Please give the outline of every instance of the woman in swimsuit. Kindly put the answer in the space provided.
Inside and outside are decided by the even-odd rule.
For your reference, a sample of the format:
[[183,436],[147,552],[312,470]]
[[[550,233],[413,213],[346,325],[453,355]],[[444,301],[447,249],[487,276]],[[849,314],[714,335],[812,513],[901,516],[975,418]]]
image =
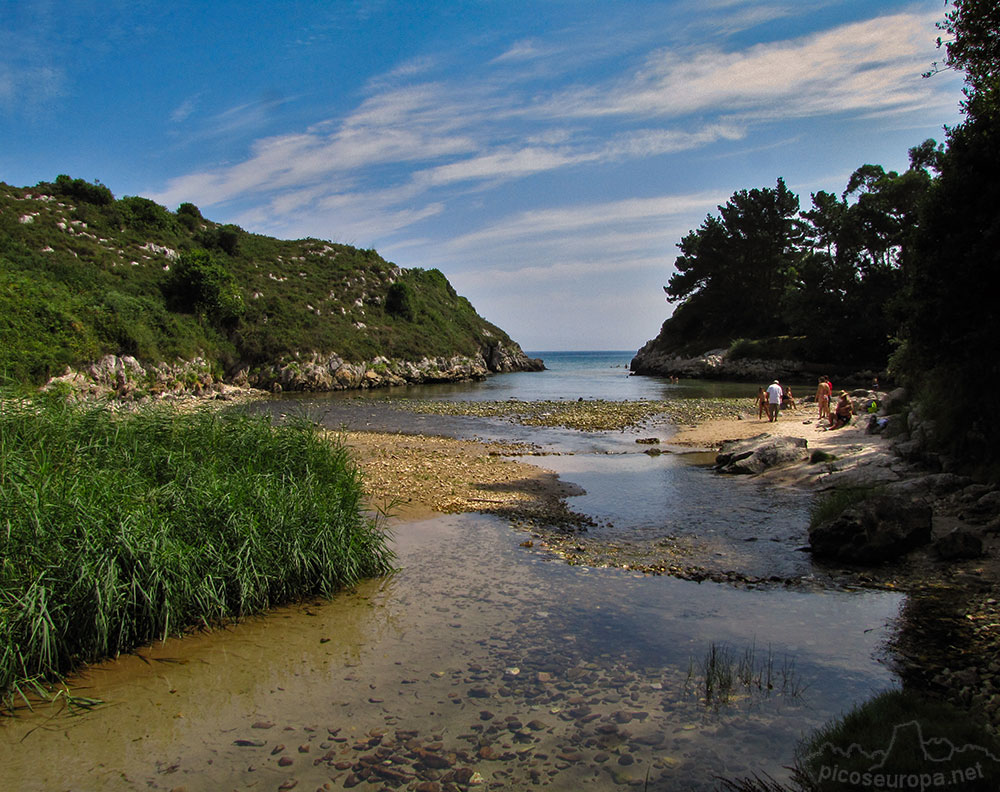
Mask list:
[[831,389],[826,377],[821,377],[819,380],[816,396],[819,412],[818,419],[830,418],[830,407]]

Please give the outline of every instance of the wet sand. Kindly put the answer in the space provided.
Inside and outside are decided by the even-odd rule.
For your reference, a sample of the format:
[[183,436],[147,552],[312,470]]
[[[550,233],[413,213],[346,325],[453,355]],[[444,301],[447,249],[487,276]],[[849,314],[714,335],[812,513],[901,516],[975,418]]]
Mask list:
[[[856,416],[850,425],[834,430],[829,429],[827,420],[819,420],[814,407],[803,406],[794,410],[784,410],[775,422],[757,418],[755,413],[747,413],[739,419],[712,419],[693,425],[681,426],[669,442],[674,445],[695,449],[717,450],[724,441],[745,439],[764,433],[777,437],[798,437],[807,440],[809,451],[820,451],[836,456],[840,463],[839,467],[863,465],[874,456],[889,454],[889,443],[882,436],[866,434],[868,416]],[[769,481],[784,484],[810,487],[821,484],[821,480],[828,471],[823,467],[804,462],[763,473]]]

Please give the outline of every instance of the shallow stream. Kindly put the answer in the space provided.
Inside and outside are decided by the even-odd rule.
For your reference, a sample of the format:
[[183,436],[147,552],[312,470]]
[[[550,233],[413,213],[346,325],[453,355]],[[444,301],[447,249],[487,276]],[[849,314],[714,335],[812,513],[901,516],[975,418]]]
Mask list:
[[[400,572],[387,580],[371,581],[329,602],[306,603],[215,633],[172,640],[93,668],[70,682],[74,695],[101,698],[106,704],[74,716],[68,708],[47,708],[2,724],[0,761],[2,788],[24,790],[240,789],[343,788],[361,757],[375,757],[406,786],[468,768],[492,788],[608,789],[647,782],[649,789],[714,789],[716,775],[736,776],[765,771],[780,779],[801,735],[894,679],[879,661],[881,642],[902,601],[898,595],[872,592],[758,590],[570,566],[520,545],[520,536],[497,518],[461,514],[397,526]],[[706,699],[708,674],[714,682],[712,700]]]
[[[75,711],[65,699],[0,723],[0,788],[15,790],[230,790],[439,788],[597,790],[634,787],[652,790],[712,790],[718,778],[766,773],[782,780],[800,737],[897,680],[882,659],[882,648],[903,603],[900,594],[807,586],[745,587],[567,565],[498,518],[468,513],[392,526],[400,571],[390,578],[367,582],[329,602],[306,602],[220,631],[173,639],[90,669],[68,682],[73,695],[103,701],[94,709]],[[330,425],[406,429],[469,436],[524,435],[558,453],[533,460],[588,490],[570,506],[595,518],[594,534],[614,541],[654,543],[668,538],[752,574],[810,577],[809,557],[795,549],[803,540],[807,500],[799,493],[722,479],[676,455],[646,456],[629,433],[583,435],[565,430],[532,430],[499,422],[417,416],[365,399],[331,399],[308,407],[326,409]]]

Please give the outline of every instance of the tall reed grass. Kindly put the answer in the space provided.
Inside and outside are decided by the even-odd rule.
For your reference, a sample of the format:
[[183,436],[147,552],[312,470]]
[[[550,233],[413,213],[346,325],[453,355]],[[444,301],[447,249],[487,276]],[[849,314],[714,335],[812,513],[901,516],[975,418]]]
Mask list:
[[393,560],[380,527],[363,512],[361,479],[344,446],[325,438],[305,419],[274,426],[265,418],[205,409],[184,413],[165,407],[147,408],[133,414],[118,414],[102,408],[74,406],[54,398],[13,399],[0,394],[0,702],[7,704],[31,681],[61,676],[80,663],[117,654],[192,626],[224,622],[308,595],[328,595],[363,578],[389,572]]

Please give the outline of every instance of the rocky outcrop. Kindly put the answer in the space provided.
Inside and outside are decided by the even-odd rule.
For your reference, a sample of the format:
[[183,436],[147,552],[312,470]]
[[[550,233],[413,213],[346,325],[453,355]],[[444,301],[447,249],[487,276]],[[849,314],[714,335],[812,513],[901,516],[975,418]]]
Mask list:
[[957,528],[935,540],[933,547],[940,559],[944,560],[955,560],[979,558],[983,555],[983,542],[981,537],[968,530]]
[[640,349],[630,363],[632,374],[705,379],[721,379],[741,381],[769,381],[775,378],[786,379],[805,376],[811,370],[806,364],[794,360],[730,359],[726,348],[713,349],[695,356],[686,356],[662,350],[653,338]]
[[737,474],[758,474],[766,470],[803,461],[808,458],[807,441],[799,437],[773,437],[765,433],[743,440],[734,440],[723,443],[717,455],[715,469],[722,473]]
[[640,349],[630,363],[631,374],[639,375],[719,380],[768,382],[776,378],[781,380],[796,379],[812,379],[821,374],[831,374],[842,380],[865,382],[869,381],[876,375],[873,371],[846,371],[835,365],[786,359],[730,358],[728,348],[713,349],[694,356],[680,354],[664,349],[657,339],[652,339]]
[[521,371],[541,371],[545,369],[544,362],[538,358],[529,358],[517,344],[510,347],[498,342],[485,347],[481,352],[487,368],[492,373],[509,373]]
[[382,356],[360,363],[345,361],[336,354],[297,356],[276,365],[261,367],[248,375],[249,382],[258,387],[273,390],[276,384],[283,390],[306,391],[330,391],[379,388],[391,386],[483,380],[491,374],[543,370],[545,366],[541,360],[528,358],[518,346],[510,348],[498,343],[483,349],[479,356],[425,357],[417,361],[392,359]]
[[[82,398],[116,397],[124,399],[177,394],[192,394],[199,395],[208,390],[214,393],[225,393],[226,387],[218,371],[214,372],[211,363],[203,358],[180,360],[173,363],[163,362],[145,367],[132,356],[108,355],[81,370],[68,369],[61,375],[50,379],[43,389],[63,388]],[[247,385],[245,381],[236,384]]]
[[930,506],[894,495],[876,495],[846,509],[838,516],[809,529],[809,546],[814,556],[846,563],[865,565],[877,564],[899,557],[931,540],[932,511]]
[[349,362],[334,354],[296,355],[274,364],[241,368],[227,376],[203,358],[144,366],[133,357],[109,355],[81,370],[67,369],[65,373],[50,380],[46,388],[64,387],[83,397],[141,398],[147,396],[160,397],[183,393],[199,395],[206,391],[225,395],[229,388],[251,388],[270,391],[331,391],[378,388],[401,385],[483,380],[493,373],[544,370],[542,360],[528,358],[516,344],[511,349],[499,343],[486,348],[477,356],[425,357],[417,361],[398,360],[380,356],[366,362]]

